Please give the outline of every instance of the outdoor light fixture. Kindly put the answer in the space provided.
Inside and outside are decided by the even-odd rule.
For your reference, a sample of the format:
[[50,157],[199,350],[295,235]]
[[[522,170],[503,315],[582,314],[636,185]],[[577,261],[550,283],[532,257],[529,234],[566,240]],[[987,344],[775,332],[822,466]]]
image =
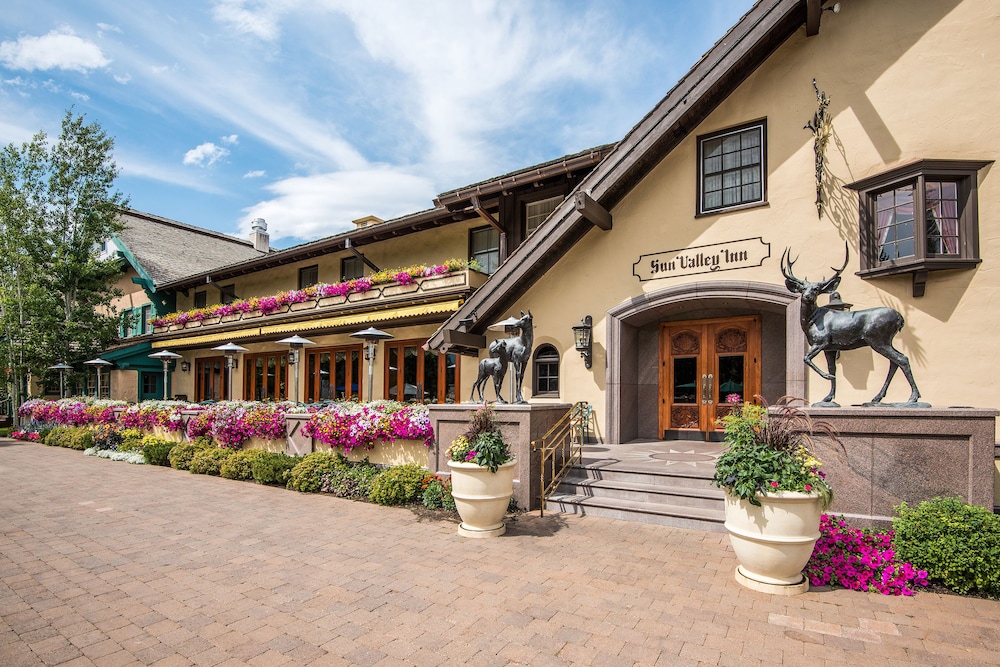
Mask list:
[[247,349],[231,342],[211,349],[223,352],[227,360],[228,378],[228,400],[232,400],[233,391],[232,374],[233,368],[237,367],[236,353],[249,351]]
[[168,400],[168,366],[171,361],[182,358],[182,355],[165,350],[163,350],[146,356],[150,358],[160,360],[163,365],[163,400]]
[[314,342],[297,335],[277,341],[278,343],[287,345],[291,348],[289,357],[294,369],[293,373],[294,381],[294,401],[299,404],[299,364],[300,350],[307,345],[314,345]]
[[114,365],[110,362],[102,359],[99,357],[82,363],[95,367],[97,375],[96,388],[97,392],[95,396],[99,399],[101,395],[101,367]]
[[64,385],[64,372],[68,370],[72,370],[72,366],[69,365],[64,362],[59,362],[61,363],[48,367],[51,370],[58,370],[59,374],[60,384],[60,398],[65,398]]
[[575,348],[580,354],[585,361],[585,368],[590,369],[592,365],[592,316],[586,315],[580,323],[572,327],[574,335],[574,340]]
[[189,372],[191,368],[191,366],[190,362],[186,361],[182,361],[180,365],[181,371],[184,372]]
[[373,390],[374,366],[377,350],[376,346],[379,341],[386,340],[393,338],[391,334],[369,327],[370,328],[350,334],[350,337],[362,339],[365,343],[364,356],[369,365],[368,402],[372,402]]

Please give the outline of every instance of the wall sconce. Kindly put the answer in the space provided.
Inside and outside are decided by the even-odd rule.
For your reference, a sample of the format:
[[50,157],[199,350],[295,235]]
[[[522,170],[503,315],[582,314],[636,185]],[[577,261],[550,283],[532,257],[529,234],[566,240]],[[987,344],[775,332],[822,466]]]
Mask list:
[[181,371],[184,372],[188,372],[191,370],[191,366],[190,362],[186,361],[182,361],[180,365],[181,367]]
[[592,365],[592,316],[586,315],[580,323],[572,327],[574,335],[575,348],[580,354],[585,361],[585,366],[588,370]]

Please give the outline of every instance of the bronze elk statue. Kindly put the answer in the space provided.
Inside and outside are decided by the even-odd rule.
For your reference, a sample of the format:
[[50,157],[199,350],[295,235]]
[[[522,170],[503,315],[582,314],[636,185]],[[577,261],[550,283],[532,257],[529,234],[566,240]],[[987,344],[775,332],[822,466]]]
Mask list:
[[[890,366],[884,385],[870,403],[879,404],[884,397],[897,369],[901,369],[911,388],[911,394],[906,404],[917,404],[920,394],[913,377],[908,357],[892,346],[892,339],[904,327],[904,319],[898,311],[887,307],[880,307],[854,311],[841,310],[817,305],[818,295],[832,293],[837,290],[849,259],[849,252],[845,244],[845,263],[838,269],[830,267],[835,273],[830,279],[824,278],[817,282],[797,278],[793,272],[794,262],[787,247],[782,257],[781,266],[787,290],[801,294],[801,325],[810,347],[804,359],[806,364],[831,383],[830,393],[817,405],[838,406],[833,401],[836,390],[836,371],[835,364],[839,351],[855,349],[866,346],[889,360]],[[829,372],[824,372],[812,361],[821,351],[825,354]]]

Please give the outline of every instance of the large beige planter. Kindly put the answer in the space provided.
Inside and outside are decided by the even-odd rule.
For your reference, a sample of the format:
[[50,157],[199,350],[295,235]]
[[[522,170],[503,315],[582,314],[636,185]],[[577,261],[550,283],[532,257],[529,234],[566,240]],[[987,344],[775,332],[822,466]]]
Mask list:
[[513,491],[513,478],[517,460],[501,465],[494,474],[487,468],[471,463],[447,462],[451,472],[452,494],[462,522],[458,530],[459,535],[467,537],[480,538],[501,536],[505,531],[504,519]]
[[820,535],[819,528],[823,499],[817,494],[782,492],[756,496],[762,505],[758,507],[727,492],[725,504],[725,524],[739,563],[736,574],[737,581],[748,588],[764,592],[788,595],[798,594],[808,590],[808,582],[801,572],[811,557],[814,546]]

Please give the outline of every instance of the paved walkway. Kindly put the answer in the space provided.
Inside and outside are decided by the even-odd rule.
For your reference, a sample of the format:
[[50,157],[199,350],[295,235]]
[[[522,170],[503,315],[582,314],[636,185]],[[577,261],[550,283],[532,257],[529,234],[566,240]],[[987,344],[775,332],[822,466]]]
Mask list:
[[80,452],[0,440],[0,665],[451,665],[825,665],[1000,664],[1000,602],[924,593],[910,599],[836,590],[781,599],[743,589],[733,580],[734,558],[724,535],[588,517],[524,515],[510,526],[507,535],[490,541],[457,538],[453,522],[422,519],[410,510],[373,505],[83,456]]

